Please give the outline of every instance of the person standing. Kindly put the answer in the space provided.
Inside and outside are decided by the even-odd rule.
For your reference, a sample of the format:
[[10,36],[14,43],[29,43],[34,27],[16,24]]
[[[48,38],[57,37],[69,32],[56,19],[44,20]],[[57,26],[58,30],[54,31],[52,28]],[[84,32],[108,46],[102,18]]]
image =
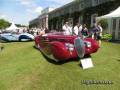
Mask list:
[[102,28],[100,23],[97,24],[96,23],[93,27],[92,33],[93,32],[92,38],[93,38],[98,41],[100,47],[101,45],[101,41],[103,28]]
[[74,35],[78,35],[81,34],[82,29],[82,25],[81,25],[78,23],[77,22],[73,29],[73,33]]
[[97,38],[99,45],[100,47],[101,45],[102,33],[103,29],[100,22],[99,24],[98,22],[97,26],[98,30],[97,34]]
[[64,31],[64,35],[71,35],[71,31],[72,33],[71,28],[72,27],[70,27],[68,22],[65,22],[65,23],[62,28]]
[[82,29],[81,32],[83,36],[83,38],[84,38],[88,37],[89,33],[88,35],[88,30],[86,24],[84,24]]
[[78,22],[74,27],[73,31],[74,35],[78,35],[79,29],[80,24]]
[[97,24],[94,24],[92,28],[92,39],[98,40],[97,39],[97,33],[98,31]]
[[72,23],[69,23],[69,27],[70,35],[73,35],[73,28]]

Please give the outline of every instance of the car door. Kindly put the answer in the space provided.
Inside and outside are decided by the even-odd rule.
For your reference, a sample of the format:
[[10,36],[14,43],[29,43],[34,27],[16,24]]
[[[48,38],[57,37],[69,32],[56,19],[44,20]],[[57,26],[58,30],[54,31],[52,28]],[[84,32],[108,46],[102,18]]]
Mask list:
[[12,34],[8,36],[10,41],[18,41],[19,35],[15,34]]

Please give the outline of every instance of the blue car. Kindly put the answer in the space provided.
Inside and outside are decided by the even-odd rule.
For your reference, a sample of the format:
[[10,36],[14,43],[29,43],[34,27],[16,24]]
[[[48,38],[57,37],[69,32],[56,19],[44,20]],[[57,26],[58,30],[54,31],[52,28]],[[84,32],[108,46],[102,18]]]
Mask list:
[[28,33],[17,34],[15,33],[2,33],[4,34],[0,34],[0,41],[2,42],[6,42],[19,41],[29,41],[34,40],[34,36]]

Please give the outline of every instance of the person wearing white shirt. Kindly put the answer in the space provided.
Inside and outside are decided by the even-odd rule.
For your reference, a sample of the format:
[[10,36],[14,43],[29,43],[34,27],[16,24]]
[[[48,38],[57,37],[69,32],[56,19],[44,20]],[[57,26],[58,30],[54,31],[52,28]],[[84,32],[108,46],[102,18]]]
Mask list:
[[83,27],[80,23],[79,29],[80,33],[82,31]]
[[100,35],[102,38],[102,33],[103,29],[100,24],[99,22],[98,27],[100,31]]
[[82,30],[82,24],[81,26],[78,22],[74,28],[73,27],[74,32],[73,30],[74,35],[79,35],[79,34]]
[[69,23],[69,27],[70,35],[73,35],[73,27],[71,23]]
[[64,35],[71,35],[72,30],[71,29],[71,28],[68,24],[70,23],[66,22],[65,25],[64,24],[62,28],[64,31]]

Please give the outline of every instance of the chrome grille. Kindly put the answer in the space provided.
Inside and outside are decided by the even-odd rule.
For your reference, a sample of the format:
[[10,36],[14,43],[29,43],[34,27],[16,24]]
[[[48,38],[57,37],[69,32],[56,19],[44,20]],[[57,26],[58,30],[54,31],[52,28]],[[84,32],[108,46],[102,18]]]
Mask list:
[[84,41],[79,37],[74,40],[74,45],[78,55],[80,58],[84,57],[85,52],[85,48]]

